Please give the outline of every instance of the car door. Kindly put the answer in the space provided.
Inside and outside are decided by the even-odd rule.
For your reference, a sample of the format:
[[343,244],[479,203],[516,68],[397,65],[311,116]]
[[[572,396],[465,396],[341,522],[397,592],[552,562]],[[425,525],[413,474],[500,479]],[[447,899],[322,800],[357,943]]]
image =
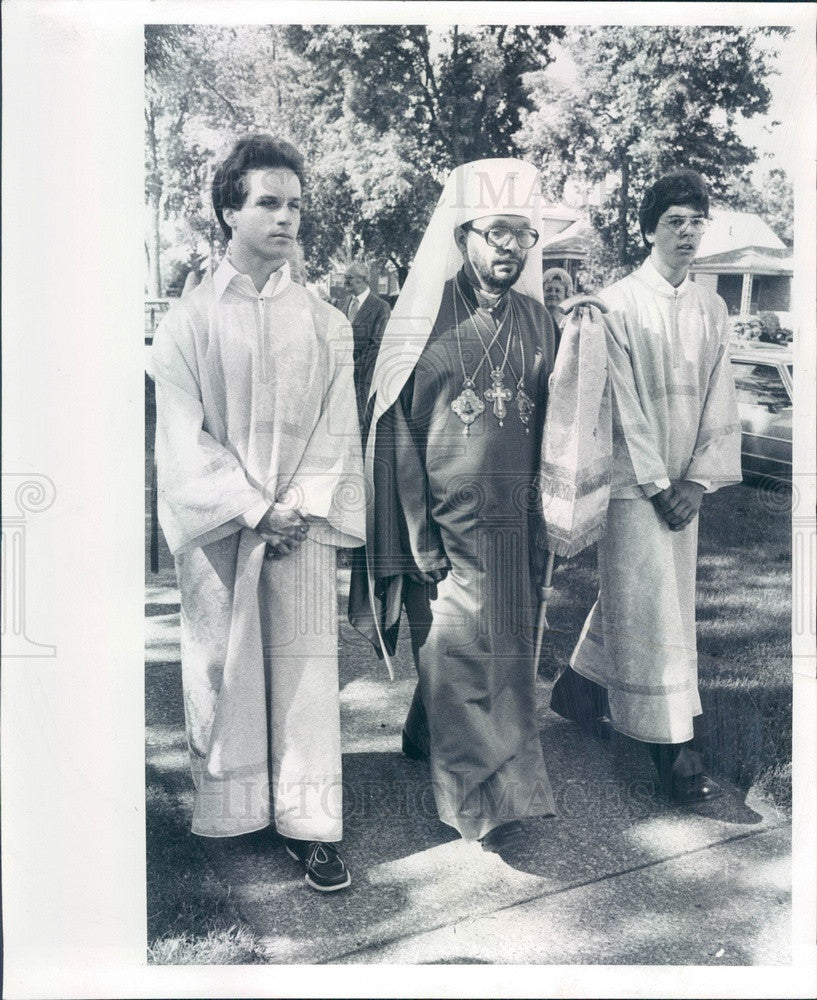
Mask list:
[[791,482],[792,470],[792,400],[788,381],[779,364],[752,359],[732,358],[732,364],[742,428],[742,460],[744,476],[764,476],[780,481]]

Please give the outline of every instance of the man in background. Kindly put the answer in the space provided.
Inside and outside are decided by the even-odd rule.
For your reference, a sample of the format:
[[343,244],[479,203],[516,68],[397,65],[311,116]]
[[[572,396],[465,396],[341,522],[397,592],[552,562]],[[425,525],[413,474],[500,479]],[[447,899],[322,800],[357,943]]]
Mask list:
[[373,370],[382,337],[391,312],[388,303],[371,291],[368,268],[360,262],[352,262],[345,271],[345,284],[348,294],[333,303],[346,314],[352,326],[354,341],[354,376],[359,418],[362,424]]

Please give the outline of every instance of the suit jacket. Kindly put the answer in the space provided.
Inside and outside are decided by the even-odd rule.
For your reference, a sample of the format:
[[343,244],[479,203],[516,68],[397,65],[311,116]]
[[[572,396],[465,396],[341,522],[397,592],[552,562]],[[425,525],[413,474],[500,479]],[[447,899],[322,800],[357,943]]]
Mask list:
[[[362,422],[375,362],[384,331],[391,312],[389,304],[371,291],[352,321],[352,326],[354,341],[353,355],[354,365],[354,377],[358,406],[359,417]],[[347,315],[352,296],[331,301],[335,306]]]

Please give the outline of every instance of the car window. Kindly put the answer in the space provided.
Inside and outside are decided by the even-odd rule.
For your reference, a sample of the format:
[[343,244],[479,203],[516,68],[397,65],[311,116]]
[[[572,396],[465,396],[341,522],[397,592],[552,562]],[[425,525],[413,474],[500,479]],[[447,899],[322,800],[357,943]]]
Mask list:
[[733,370],[738,402],[763,407],[768,413],[779,413],[786,409],[790,409],[792,405],[788,392],[776,367],[772,365],[760,363],[753,364],[733,361]]

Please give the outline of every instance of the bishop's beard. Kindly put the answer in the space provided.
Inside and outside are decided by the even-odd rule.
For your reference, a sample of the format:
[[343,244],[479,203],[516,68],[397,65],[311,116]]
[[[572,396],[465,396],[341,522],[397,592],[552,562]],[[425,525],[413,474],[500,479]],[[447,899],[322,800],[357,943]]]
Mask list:
[[493,266],[499,262],[495,261],[490,265],[480,260],[472,260],[471,262],[477,275],[484,287],[496,294],[503,294],[516,283],[521,275],[523,264],[515,257],[507,257],[500,262],[505,263],[513,263],[516,268],[515,272],[504,276],[499,276],[494,273]]

